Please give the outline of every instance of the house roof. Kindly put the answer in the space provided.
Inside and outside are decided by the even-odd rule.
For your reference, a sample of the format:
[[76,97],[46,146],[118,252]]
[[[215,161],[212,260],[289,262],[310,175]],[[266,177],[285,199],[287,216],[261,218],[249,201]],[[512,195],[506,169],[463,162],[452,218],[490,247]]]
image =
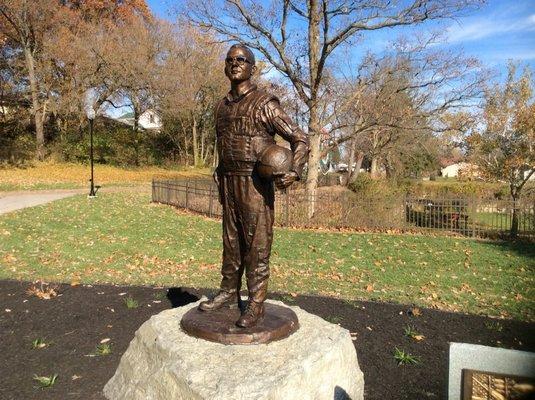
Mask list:
[[117,118],[119,119],[123,119],[134,118],[134,114],[133,112],[129,112],[124,114]]

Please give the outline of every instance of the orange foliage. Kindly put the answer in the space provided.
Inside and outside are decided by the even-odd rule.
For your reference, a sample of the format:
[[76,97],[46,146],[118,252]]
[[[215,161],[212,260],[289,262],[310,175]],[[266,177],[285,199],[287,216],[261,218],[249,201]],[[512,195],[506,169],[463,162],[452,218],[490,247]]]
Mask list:
[[144,0],[71,0],[66,3],[67,6],[80,12],[85,20],[94,22],[103,20],[103,19],[112,21],[116,23],[128,22],[134,17],[141,17],[146,20],[152,20],[152,15],[148,6]]

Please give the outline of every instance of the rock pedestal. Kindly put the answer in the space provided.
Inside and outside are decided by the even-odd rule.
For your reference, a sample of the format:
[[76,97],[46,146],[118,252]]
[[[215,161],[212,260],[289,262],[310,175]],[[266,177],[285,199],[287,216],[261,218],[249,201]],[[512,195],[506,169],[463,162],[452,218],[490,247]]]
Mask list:
[[[290,307],[298,316],[300,329],[287,338],[266,344],[250,345],[226,345],[192,337],[183,332],[180,326],[181,317],[199,303],[195,303],[183,307],[166,310],[152,317],[140,327],[122,358],[115,374],[104,388],[105,397],[110,400],[276,400],[363,400],[363,375],[359,367],[356,353],[349,332],[339,326],[330,323],[297,307]],[[279,302],[269,301],[273,304],[283,305]]]

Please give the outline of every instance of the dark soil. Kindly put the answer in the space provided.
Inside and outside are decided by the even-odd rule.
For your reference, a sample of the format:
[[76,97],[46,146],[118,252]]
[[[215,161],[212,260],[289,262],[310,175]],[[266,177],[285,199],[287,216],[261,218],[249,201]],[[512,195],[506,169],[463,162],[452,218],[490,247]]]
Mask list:
[[[105,286],[76,286],[62,285],[58,288],[59,296],[47,301],[26,293],[31,284],[27,282],[0,281],[0,400],[15,399],[103,399],[102,388],[111,377],[137,328],[153,314],[170,307],[183,305],[196,300],[208,291],[195,289]],[[448,342],[464,342],[531,351],[535,350],[535,324],[423,309],[420,316],[410,315],[408,306],[369,302],[346,302],[332,298],[282,295],[272,294],[272,298],[296,305],[333,323],[337,323],[356,334],[355,346],[365,381],[365,399],[445,399],[448,363]],[[421,363],[416,365],[398,365],[393,356],[395,346],[421,358]],[[33,375],[48,376],[58,374],[57,382],[50,388],[38,388]],[[94,355],[98,344],[105,338],[110,338],[112,354],[103,356]],[[408,324],[413,327],[426,338],[417,342],[405,336],[404,329]],[[39,349],[32,349],[32,341],[38,338],[44,339],[50,345]],[[128,297],[138,300],[139,308],[127,308],[124,300]]]

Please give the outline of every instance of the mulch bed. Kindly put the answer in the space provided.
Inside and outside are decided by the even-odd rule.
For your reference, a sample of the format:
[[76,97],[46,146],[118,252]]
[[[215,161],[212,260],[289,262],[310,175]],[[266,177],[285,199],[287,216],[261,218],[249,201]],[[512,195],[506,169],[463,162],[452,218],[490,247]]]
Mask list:
[[[0,399],[85,399],[103,399],[102,388],[111,377],[137,328],[152,315],[170,307],[183,305],[196,300],[209,291],[192,289],[83,285],[76,286],[62,285],[58,287],[59,296],[46,300],[27,294],[30,282],[0,281]],[[535,325],[516,321],[491,319],[479,316],[422,309],[419,316],[411,315],[409,306],[370,302],[349,302],[323,297],[278,295],[273,293],[271,297],[296,305],[331,322],[339,324],[356,334],[355,346],[365,381],[365,399],[444,399],[446,391],[448,342],[463,342],[530,351],[535,351]],[[421,363],[416,365],[398,365],[393,356],[395,346],[421,358]],[[57,382],[51,388],[39,388],[33,374],[40,376],[58,374]],[[112,353],[104,356],[94,356],[96,346],[105,338],[111,339]],[[407,324],[413,327],[426,338],[417,342],[403,334]],[[32,341],[40,337],[50,343],[46,348],[32,349]],[[125,301],[130,296],[139,302],[139,308],[127,308]]]

